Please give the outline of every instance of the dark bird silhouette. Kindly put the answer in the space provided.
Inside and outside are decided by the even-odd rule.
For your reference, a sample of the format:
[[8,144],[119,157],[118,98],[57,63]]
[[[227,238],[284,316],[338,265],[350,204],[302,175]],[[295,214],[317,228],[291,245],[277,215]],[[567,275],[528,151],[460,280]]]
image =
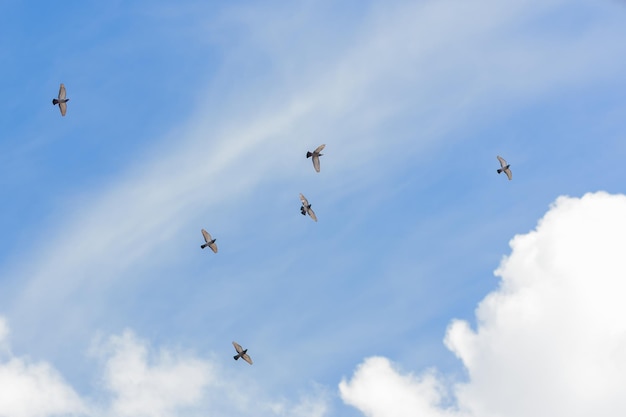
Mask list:
[[58,98],[53,99],[52,102],[53,105],[59,105],[60,113],[61,111],[62,117],[66,115],[67,108],[67,104],[66,104],[69,100],[69,98],[66,98],[66,91],[65,87],[63,83],[60,84],[60,89],[58,94]]
[[314,212],[311,208],[311,204],[309,204],[307,199],[305,198],[303,194],[300,193],[300,197],[302,204],[301,209],[300,207],[301,213],[301,214],[306,216],[307,213],[315,222],[317,222],[317,218]]
[[206,243],[200,246],[203,249],[208,246],[215,253],[219,252],[218,251],[217,245],[215,243],[216,239],[212,239],[211,235],[204,229],[201,230],[203,236]]
[[317,172],[320,172],[320,162],[319,157],[324,155],[320,153],[324,148],[326,144],[322,144],[312,152],[308,151],[306,156],[307,158],[312,157],[312,160],[314,168]]
[[512,178],[512,173],[510,169],[510,164],[507,164],[507,163],[502,157],[498,156],[497,157],[501,165],[501,168],[497,170],[498,174],[504,172],[510,181]]
[[247,353],[248,348],[244,350],[239,344],[233,341],[232,343],[234,347],[238,354],[234,356],[234,359],[237,360],[241,358],[247,362],[252,365],[253,363],[250,357]]

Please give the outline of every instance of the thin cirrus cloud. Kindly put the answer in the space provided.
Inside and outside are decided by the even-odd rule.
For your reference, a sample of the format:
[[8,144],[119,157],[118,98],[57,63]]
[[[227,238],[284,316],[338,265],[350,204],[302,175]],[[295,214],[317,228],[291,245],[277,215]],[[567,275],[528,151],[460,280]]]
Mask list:
[[446,345],[462,362],[467,372],[467,382],[452,383],[433,370],[416,375],[399,370],[386,357],[367,358],[357,369],[351,379],[342,381],[339,388],[343,400],[371,417],[434,416],[586,416],[590,415],[621,416],[626,412],[626,402],[623,392],[626,381],[626,327],[623,318],[626,313],[622,297],[626,288],[623,278],[626,273],[626,263],[620,249],[625,246],[626,224],[623,214],[626,209],[626,196],[598,192],[578,198],[560,196],[531,233],[516,236],[511,242],[511,254],[504,258],[496,273],[501,279],[499,288],[488,295],[477,307],[475,331],[465,320],[454,320],[449,327],[445,340]]
[[[341,184],[357,178],[364,185],[370,177],[381,174],[359,169],[377,161],[383,171],[392,167],[393,159],[380,159],[385,150],[378,146],[382,127],[395,118],[392,114],[416,111],[417,121],[428,117],[434,109],[444,114],[423,127],[428,131],[437,132],[418,141],[411,140],[404,134],[385,138],[386,149],[405,142],[410,152],[441,136],[438,126],[446,130],[466,126],[468,117],[488,101],[502,94],[496,91],[504,85],[515,95],[527,96],[534,89],[542,89],[540,95],[548,94],[550,84],[554,88],[594,77],[596,67],[618,68],[600,64],[615,55],[616,50],[585,49],[595,56],[594,65],[581,63],[579,46],[598,44],[595,32],[591,31],[564,49],[560,37],[530,53],[538,45],[532,38],[512,46],[504,44],[508,25],[521,25],[535,17],[537,2],[521,1],[511,8],[497,7],[498,2],[484,1],[481,10],[489,10],[481,20],[464,19],[460,12],[474,9],[464,3],[450,1],[442,3],[395,4],[389,11],[373,8],[374,17],[370,17],[352,44],[320,73],[305,73],[303,86],[267,97],[273,107],[260,113],[230,114],[222,120],[204,117],[216,105],[210,104],[182,129],[182,138],[171,134],[159,144],[159,154],[152,153],[109,185],[88,193],[79,210],[71,208],[72,219],[59,219],[63,227],[50,229],[56,244],[51,248],[47,240],[48,255],[39,261],[23,294],[37,299],[57,276],[65,276],[59,296],[82,280],[97,258],[104,263],[103,254],[122,266],[137,264],[157,245],[179,234],[189,207],[206,209],[215,205],[235,205],[246,198],[248,190],[289,174],[294,165],[287,165],[288,171],[277,171],[278,161],[289,158],[306,143],[293,141],[294,135],[315,140],[323,135],[330,143],[336,135],[332,130],[362,133],[362,122],[349,116],[366,114],[372,134],[336,138],[335,156],[343,162]],[[445,88],[459,67],[465,68],[460,79],[481,81],[461,88]],[[521,69],[502,56],[517,56],[526,56],[526,67]],[[231,93],[235,97],[266,95],[257,85],[252,91]],[[558,10],[563,1],[544,2],[540,10]],[[475,109],[452,116],[471,100]],[[406,39],[416,39],[417,48],[406,48]],[[493,79],[489,82],[477,75],[487,70]],[[269,56],[273,53],[271,41],[264,46]],[[550,72],[527,70],[529,68],[551,68]],[[37,303],[19,301],[18,305],[32,305]],[[351,175],[348,170],[356,168],[358,176]],[[464,50],[479,51],[470,57]],[[211,196],[200,193],[211,188]],[[208,131],[213,140],[206,140]],[[558,60],[547,59],[556,55]]]
[[[417,376],[402,374],[386,358],[369,358],[361,365],[351,380],[342,382],[339,387],[343,400],[370,416],[399,416],[420,414],[427,416],[513,416],[566,414],[585,416],[595,411],[605,416],[622,415],[626,409],[622,394],[626,364],[626,329],[621,319],[625,312],[620,296],[624,290],[621,278],[626,270],[620,251],[626,231],[622,214],[626,208],[626,196],[595,193],[579,198],[561,197],[539,223],[535,231],[515,237],[511,242],[512,251],[496,272],[502,279],[500,288],[486,297],[477,310],[478,329],[473,332],[465,321],[455,321],[449,328],[446,343],[467,367],[469,382],[456,384],[451,389],[457,404],[451,407],[446,381],[432,371]],[[207,361],[163,351],[149,358],[147,344],[129,332],[111,338],[94,351],[105,359],[103,384],[112,397],[108,411],[95,411],[48,365],[12,356],[2,362],[0,374],[12,388],[11,394],[0,401],[0,413],[24,417],[64,413],[80,415],[174,415],[179,408],[206,406],[202,401],[206,389],[215,389],[217,378]],[[296,415],[323,416],[328,408],[323,399],[317,398],[292,407]],[[286,405],[268,400],[263,407],[267,412],[282,415]],[[7,343],[8,325],[2,320],[3,345]],[[38,401],[18,401],[33,397]]]
[[[475,140],[478,128],[507,113],[553,97],[566,89],[577,91],[600,84],[623,70],[626,44],[605,42],[625,33],[617,18],[592,19],[575,34],[549,22],[551,15],[567,16],[570,22],[590,7],[590,1],[575,9],[566,1],[521,0],[507,4],[490,0],[474,1],[370,2],[348,26],[347,36],[335,26],[324,36],[323,13],[310,22],[301,13],[295,22],[278,13],[256,14],[260,6],[242,6],[206,20],[234,32],[245,26],[235,40],[217,37],[222,59],[207,86],[198,89],[179,126],[161,126],[164,133],[134,155],[130,167],[62,202],[61,209],[38,234],[46,239],[24,248],[2,269],[12,279],[0,296],[22,348],[29,340],[40,355],[79,350],[98,328],[116,319],[119,326],[145,314],[162,331],[181,328],[204,334],[210,320],[233,324],[237,315],[274,341],[253,344],[257,352],[285,351],[279,359],[266,358],[262,363],[289,361],[295,365],[263,375],[266,382],[281,372],[286,386],[304,366],[337,368],[336,357],[351,358],[351,350],[333,356],[337,347],[357,344],[366,352],[371,338],[368,316],[390,330],[403,310],[343,311],[334,317],[325,306],[293,315],[291,309],[300,307],[298,297],[285,312],[272,297],[284,295],[285,287],[343,303],[343,296],[377,279],[356,274],[338,279],[333,268],[346,260],[327,257],[310,276],[302,272],[298,283],[280,269],[284,264],[302,261],[301,246],[286,247],[299,238],[290,221],[268,209],[286,201],[291,188],[295,205],[301,191],[319,206],[356,213],[348,230],[343,219],[326,244],[339,235],[355,232],[384,224],[367,216],[370,205],[394,193],[370,190],[393,189],[398,170],[420,170],[415,161],[430,160],[434,148],[454,143],[453,132]],[[251,261],[238,276],[223,274],[230,280],[241,283],[241,292],[222,292],[213,267],[239,243],[220,246],[220,257],[211,258],[210,272],[195,279],[180,260],[192,247],[199,252],[200,227],[207,227],[222,242],[227,241],[231,226],[247,230],[235,237],[264,247],[266,239],[279,234],[283,243],[272,248],[267,264],[279,265],[267,272]],[[162,311],[164,305],[185,311],[190,299],[173,300],[175,285],[159,291],[157,277],[167,265],[177,286],[195,293],[197,310],[184,312],[202,326],[193,327],[183,319],[168,328],[164,323],[177,320]],[[131,398],[118,395],[117,411],[170,412],[177,406],[205,400],[200,394],[192,399],[171,394],[171,402],[151,411],[131,399],[143,396],[141,392]],[[311,167],[303,156],[308,147],[325,142],[330,152],[316,181],[310,181]],[[133,362],[146,380],[160,381],[163,369],[153,372],[140,358]],[[297,409],[319,414],[328,412],[324,404],[312,399]],[[330,341],[327,323],[321,331],[301,330],[304,317],[312,328],[326,322],[335,327]],[[306,350],[328,352],[328,357],[297,361]],[[109,390],[123,389],[123,382],[110,373]],[[320,210],[320,231],[332,216]],[[406,274],[399,274],[397,288],[407,289]],[[381,246],[380,259],[393,259],[387,248]],[[192,391],[211,384],[200,377]],[[148,382],[152,394],[162,389],[158,382]],[[241,302],[240,293],[262,288]],[[122,337],[128,350],[142,350],[132,343]],[[275,405],[274,410],[282,413],[291,406]],[[380,360],[377,368],[393,376]],[[452,188],[448,208],[456,205]],[[117,303],[125,295],[131,307]],[[438,390],[435,376],[426,381]],[[207,293],[193,292],[201,284]],[[303,332],[297,337],[284,337],[292,332]],[[153,120],[141,120],[135,124],[151,124]],[[205,26],[194,21],[194,31]],[[415,322],[407,316],[406,328]],[[393,300],[394,289],[385,288]],[[216,37],[214,26],[206,31]],[[120,373],[123,367],[107,367]],[[354,252],[353,258],[368,257]]]

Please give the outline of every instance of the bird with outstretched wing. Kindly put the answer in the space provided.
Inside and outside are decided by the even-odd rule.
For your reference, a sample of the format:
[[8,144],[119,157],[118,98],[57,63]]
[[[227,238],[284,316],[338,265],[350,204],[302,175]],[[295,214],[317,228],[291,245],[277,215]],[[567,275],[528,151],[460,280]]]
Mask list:
[[206,243],[201,245],[202,250],[203,249],[208,246],[214,253],[217,253],[218,251],[217,245],[215,243],[216,239],[212,239],[211,235],[204,229],[200,229]]
[[322,144],[312,152],[308,151],[306,156],[307,158],[312,157],[313,166],[316,171],[316,172],[320,172],[320,162],[319,157],[324,155],[320,153],[324,148],[326,144]]
[[62,116],[66,115],[67,108],[67,104],[66,104],[69,100],[66,96],[66,91],[65,87],[63,83],[62,84],[61,82],[58,96],[59,97],[52,100],[53,105],[59,105],[59,108]]
[[302,204],[301,208],[300,208],[302,216],[303,215],[309,214],[310,217],[316,222],[317,222],[317,218],[314,211],[311,208],[311,204],[309,204],[307,199],[305,198],[303,194],[300,193],[300,197]]
[[510,164],[507,163],[501,156],[497,156],[497,158],[501,164],[501,168],[497,170],[498,174],[504,172],[510,181],[512,178],[512,173],[510,169]]
[[237,355],[234,355],[234,359],[237,360],[240,358],[244,359],[247,362],[252,365],[253,363],[250,357],[247,353],[247,349],[244,350],[239,344],[233,341],[232,343],[234,347],[237,352]]

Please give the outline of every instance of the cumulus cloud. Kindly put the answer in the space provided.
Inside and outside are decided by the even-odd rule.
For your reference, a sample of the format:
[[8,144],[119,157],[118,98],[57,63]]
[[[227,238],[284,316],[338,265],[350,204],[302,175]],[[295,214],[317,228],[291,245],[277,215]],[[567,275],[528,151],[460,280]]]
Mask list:
[[163,350],[151,356],[146,342],[139,340],[131,331],[126,331],[120,336],[113,336],[102,350],[106,358],[104,374],[104,386],[114,395],[110,407],[112,415],[123,416],[141,416],[162,417],[174,415],[177,408],[197,404],[203,395],[203,389],[209,385],[213,373],[209,363],[194,357]]
[[37,362],[27,358],[15,357],[10,354],[7,340],[9,329],[5,319],[0,316],[0,345],[6,348],[8,358],[0,361],[0,417],[37,417],[63,415],[76,415],[85,412],[86,406],[75,391],[69,386],[58,372],[46,362]]
[[[104,360],[103,387],[111,401],[103,405],[96,405],[88,398],[81,398],[52,365],[44,361],[36,362],[9,354],[6,361],[0,363],[0,417],[38,417],[62,415],[99,416],[141,416],[160,417],[173,416],[180,407],[197,405],[203,396],[203,389],[210,383],[212,372],[208,362],[189,355],[178,354],[162,349],[158,354],[150,355],[148,343],[140,340],[129,330],[118,336],[113,336],[96,350]],[[0,336],[8,333],[7,321],[0,317]]]
[[378,416],[395,417],[424,415],[441,416],[446,414],[439,411],[438,407],[445,398],[445,389],[433,373],[429,372],[419,376],[411,374],[403,375],[388,359],[381,357],[373,357],[365,360],[363,364],[359,366],[351,382],[342,381],[339,386],[342,397],[345,402],[358,408],[367,416]]
[[191,353],[175,349],[154,349],[149,342],[138,337],[130,330],[94,342],[91,354],[102,361],[101,373],[94,391],[81,397],[50,363],[43,361],[35,362],[26,357],[20,357],[9,352],[7,336],[9,329],[5,319],[0,316],[0,344],[7,344],[6,359],[0,361],[0,417],[42,417],[65,416],[98,417],[160,417],[220,415],[243,416],[252,414],[262,416],[325,417],[328,413],[330,399],[327,390],[318,386],[295,401],[283,399],[275,400],[266,394],[257,383],[249,379],[244,380],[205,358],[198,357]]
[[516,236],[511,242],[511,254],[502,261],[496,273],[501,279],[500,286],[480,303],[476,312],[477,325],[475,331],[467,321],[456,320],[448,327],[445,344],[462,362],[467,371],[468,381],[448,387],[453,399],[451,406],[440,378],[429,372],[416,376],[398,371],[385,358],[369,358],[361,365],[349,381],[342,381],[339,387],[342,399],[371,417],[406,416],[474,416],[479,417],[556,416],[622,416],[626,414],[626,320],[626,304],[622,301],[626,288],[626,259],[623,255],[626,239],[626,196],[599,192],[578,198],[559,197],[532,233]]

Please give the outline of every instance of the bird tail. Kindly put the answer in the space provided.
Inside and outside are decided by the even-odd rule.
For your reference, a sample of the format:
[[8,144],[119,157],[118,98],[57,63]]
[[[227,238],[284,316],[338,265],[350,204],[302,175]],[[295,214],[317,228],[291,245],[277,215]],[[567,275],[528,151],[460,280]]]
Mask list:
[[207,244],[202,244],[201,247],[203,249],[209,245]]
[[312,156],[314,154],[309,151],[307,151],[307,153],[306,157],[308,158]]
[[501,169],[497,169],[497,173],[499,174],[504,170]]
[[55,105],[59,103],[59,102],[56,98],[52,100],[52,104]]
[[239,355],[235,355],[233,356],[234,360],[238,360],[240,356]]

